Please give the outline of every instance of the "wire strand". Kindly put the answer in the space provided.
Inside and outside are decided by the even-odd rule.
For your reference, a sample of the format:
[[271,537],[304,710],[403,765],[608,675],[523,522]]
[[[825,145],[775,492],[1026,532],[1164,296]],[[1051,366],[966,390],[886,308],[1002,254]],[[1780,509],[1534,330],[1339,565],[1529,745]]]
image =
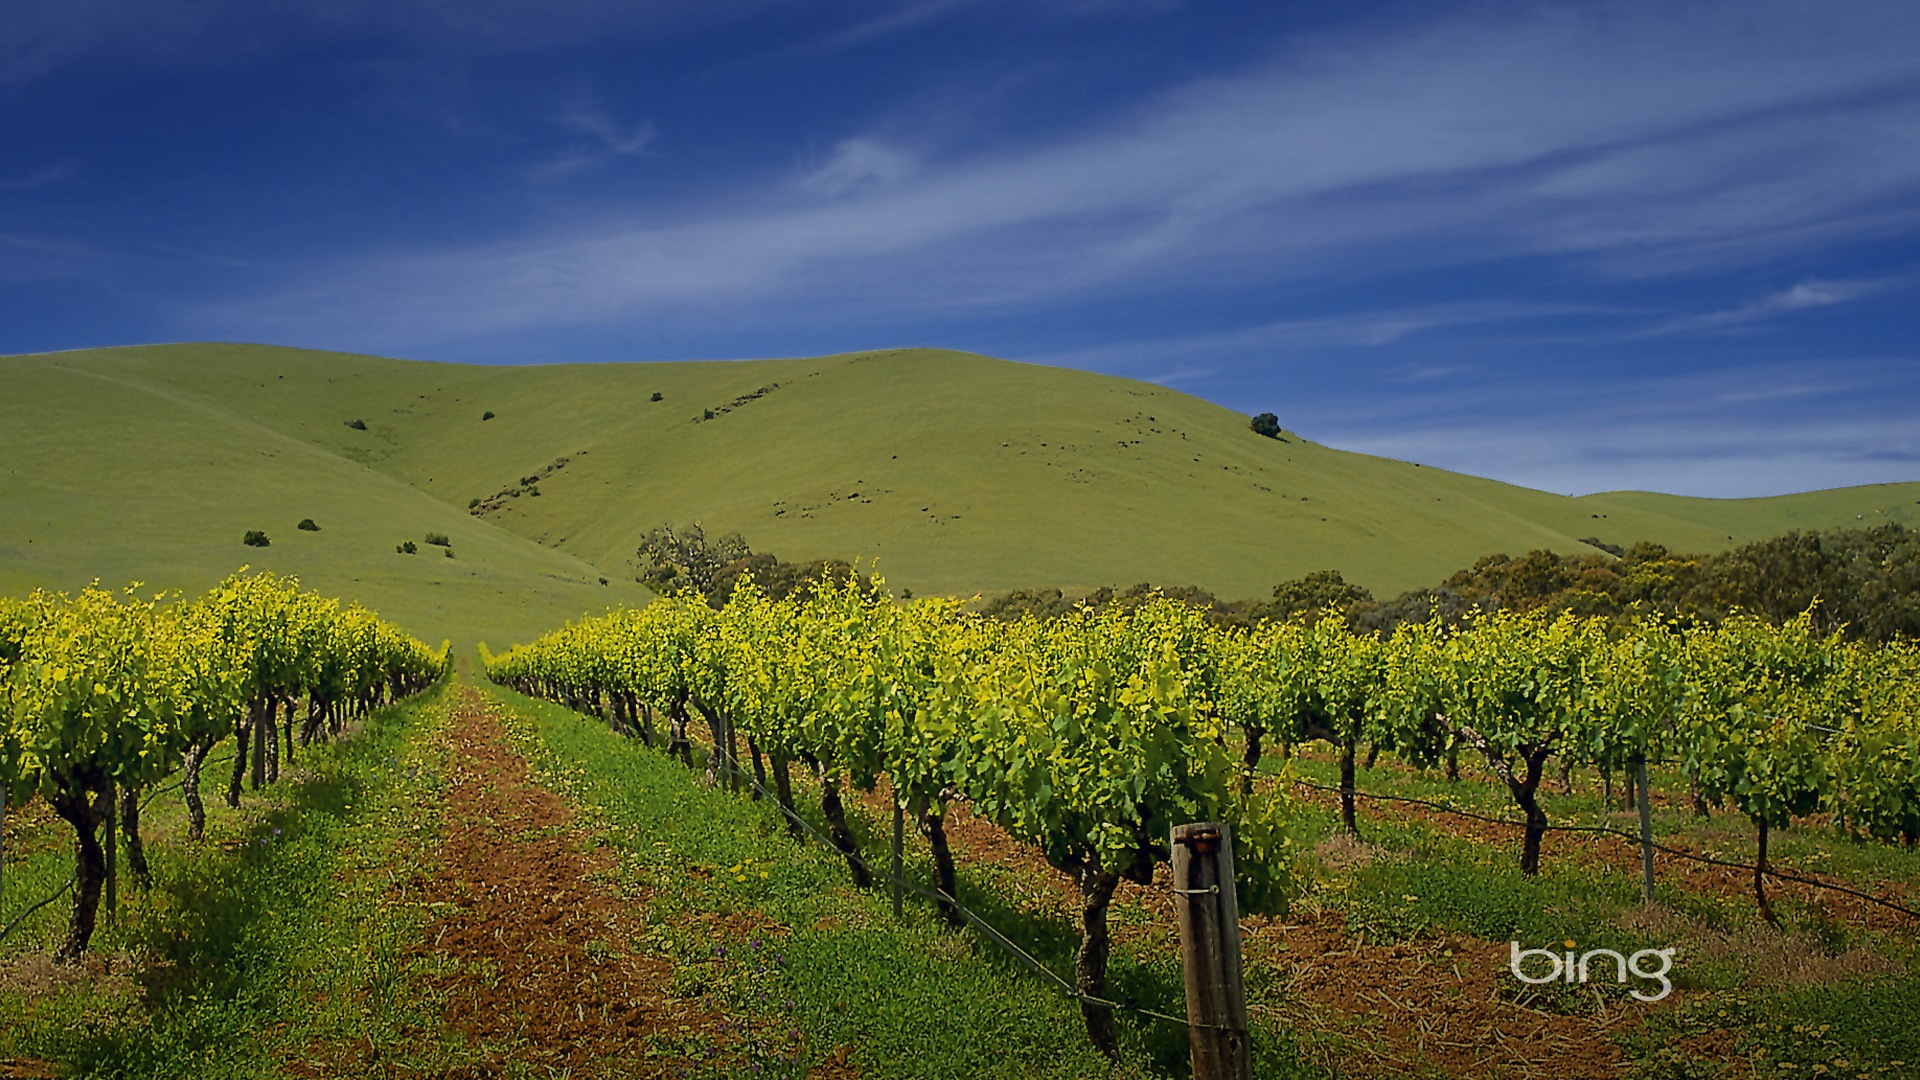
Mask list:
[[1236,1030],[1223,1025],[1200,1024],[1183,1017],[1171,1015],[1128,1002],[1117,1002],[1082,992],[953,897],[938,889],[930,889],[906,877],[877,871],[857,852],[843,851],[805,819],[781,803],[735,756],[716,746],[708,751],[734,773],[744,777],[754,793],[777,809],[815,840],[838,853],[873,877],[898,885],[924,899],[949,906],[990,941],[1030,971],[1050,984],[1065,997],[1093,1007],[1137,1014],[1192,1028],[1227,1031]]
[[[1880,905],[1914,918],[1920,918],[1920,912],[1893,901],[1842,885],[1812,879],[1768,866],[1763,872],[1778,879],[1842,893]],[[1459,816],[1503,826],[1526,828],[1528,823],[1524,821],[1493,817],[1441,803],[1408,797],[1369,793],[1355,789],[1354,797],[1424,806]],[[1669,847],[1648,840],[1645,845],[1678,858],[1752,872],[1758,869],[1755,865],[1729,861]],[[1542,827],[1546,831],[1610,834],[1625,839],[1638,846],[1644,841],[1636,834],[1606,826],[1560,825],[1548,824]],[[1340,788],[1295,778],[1294,783],[1303,787],[1328,793],[1345,794]]]

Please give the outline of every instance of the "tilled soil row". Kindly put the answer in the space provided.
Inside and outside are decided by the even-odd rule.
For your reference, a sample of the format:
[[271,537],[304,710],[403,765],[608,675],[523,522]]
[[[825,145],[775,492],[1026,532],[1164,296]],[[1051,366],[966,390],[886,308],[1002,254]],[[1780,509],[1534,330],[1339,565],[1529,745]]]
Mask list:
[[426,900],[442,912],[427,925],[420,953],[450,970],[428,980],[443,1001],[443,1019],[482,1055],[482,1062],[452,1071],[449,1080],[495,1076],[509,1068],[576,1077],[681,1076],[691,1061],[662,1051],[716,1040],[724,1019],[668,992],[673,970],[669,961],[634,949],[642,921],[636,902],[617,898],[591,880],[613,862],[607,851],[585,849],[572,812],[558,796],[528,780],[526,762],[510,749],[494,707],[471,688],[460,688],[455,699],[440,869],[425,885]]

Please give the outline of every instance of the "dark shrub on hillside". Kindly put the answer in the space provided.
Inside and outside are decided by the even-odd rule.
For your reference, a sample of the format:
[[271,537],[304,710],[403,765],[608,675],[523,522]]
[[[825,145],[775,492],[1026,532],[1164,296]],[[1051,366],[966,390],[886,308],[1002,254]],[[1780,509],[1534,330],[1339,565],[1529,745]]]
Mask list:
[[640,581],[662,594],[687,590],[695,592],[717,607],[726,601],[717,588],[718,572],[730,563],[750,557],[752,553],[742,536],[734,532],[709,541],[700,525],[695,523],[677,531],[670,525],[661,525],[648,532],[635,554],[641,569]]
[[1311,618],[1329,608],[1346,612],[1355,605],[1370,602],[1374,599],[1370,591],[1364,587],[1345,582],[1338,570],[1324,570],[1311,573],[1302,578],[1280,583],[1273,588],[1271,602],[1257,607],[1256,612],[1262,618],[1289,619],[1305,616]]
[[425,542],[430,545],[445,547],[450,547],[450,539],[446,534],[442,533],[429,532],[425,536]]
[[653,402],[659,402],[663,400],[663,394],[658,391],[654,391],[651,395],[649,400]]
[[369,430],[365,420],[356,418],[352,420],[346,421],[346,426],[356,430],[363,431]]
[[302,531],[316,532],[321,530],[312,518],[305,518],[298,523],[297,528]]
[[270,546],[270,540],[263,530],[247,530],[243,538],[243,544],[247,546],[262,547]]
[[1255,415],[1250,422],[1250,428],[1257,434],[1271,438],[1278,438],[1281,430],[1277,416],[1270,412]]
[[416,554],[418,550],[417,546],[413,541],[409,540],[404,542],[396,547],[396,552],[404,554]]
[[483,412],[482,420],[485,421],[493,419],[496,414],[490,410]]

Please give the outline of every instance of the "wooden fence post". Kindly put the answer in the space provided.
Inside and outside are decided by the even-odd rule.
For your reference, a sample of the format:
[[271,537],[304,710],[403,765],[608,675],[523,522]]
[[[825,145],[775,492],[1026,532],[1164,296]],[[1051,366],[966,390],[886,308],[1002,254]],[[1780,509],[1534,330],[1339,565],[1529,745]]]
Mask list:
[[1172,828],[1171,856],[1174,896],[1184,970],[1193,1080],[1251,1080],[1241,952],[1230,833],[1225,823],[1195,823]]

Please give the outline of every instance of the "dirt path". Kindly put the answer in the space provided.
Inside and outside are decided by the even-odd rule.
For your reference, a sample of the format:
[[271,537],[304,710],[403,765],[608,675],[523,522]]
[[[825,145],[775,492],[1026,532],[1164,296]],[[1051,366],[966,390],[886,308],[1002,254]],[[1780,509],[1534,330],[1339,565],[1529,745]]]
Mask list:
[[427,927],[421,952],[450,970],[430,981],[444,999],[444,1020],[478,1050],[483,1061],[448,1074],[461,1080],[505,1074],[578,1077],[669,1077],[685,1075],[690,1060],[665,1051],[721,1038],[723,1018],[670,995],[672,964],[633,947],[644,927],[641,905],[612,895],[591,879],[613,861],[604,850],[587,849],[570,809],[557,796],[528,780],[526,762],[509,748],[494,704],[462,686],[454,704],[441,866],[425,887],[427,901],[444,905]]

